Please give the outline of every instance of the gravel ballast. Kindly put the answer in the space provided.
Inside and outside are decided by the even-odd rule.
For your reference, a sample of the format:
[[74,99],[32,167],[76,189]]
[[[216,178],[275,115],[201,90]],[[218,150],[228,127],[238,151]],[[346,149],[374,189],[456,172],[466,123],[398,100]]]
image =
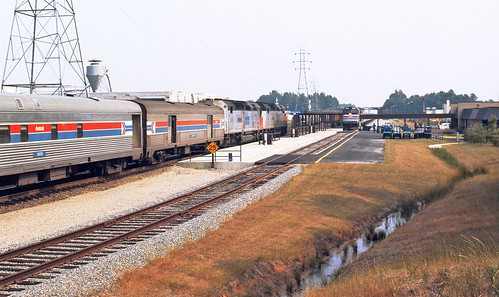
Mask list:
[[[236,212],[244,208],[248,205],[272,193],[287,181],[301,172],[301,166],[294,166],[288,171],[259,187],[250,191],[238,195],[227,202],[211,208],[203,214],[189,221],[175,227],[161,234],[93,262],[75,269],[65,270],[57,277],[42,284],[30,287],[26,290],[12,294],[12,296],[88,296],[98,291],[113,289],[113,285],[123,273],[143,266],[153,259],[167,255],[171,249],[181,247],[184,243],[193,241],[205,236],[206,232],[219,228],[222,222],[229,218]],[[115,217],[118,213],[127,213],[154,204],[160,200],[162,201],[170,199],[182,193],[176,193],[169,198],[159,197],[170,191],[163,189],[150,190],[150,181],[142,183],[142,188],[139,184],[131,185],[136,189],[146,191],[152,191],[157,194],[157,199],[137,204],[132,207],[122,209],[99,217],[100,222],[105,217]],[[196,184],[189,182],[190,189],[185,189],[180,192],[189,192],[204,185],[207,181]],[[197,176],[202,175],[206,178],[210,171],[204,171],[201,175],[198,170],[184,169],[174,169],[183,172],[198,172]],[[214,172],[217,177],[212,177],[212,181],[234,173],[232,172]],[[181,174],[177,183],[185,184],[186,176]],[[119,196],[128,194],[127,190],[121,190],[114,193]],[[82,225],[74,225],[68,229],[77,229],[83,227]],[[97,196],[101,193],[89,193]],[[67,228],[59,233],[67,232]],[[90,225],[88,221],[83,225]],[[110,189],[111,192],[117,189]],[[54,235],[53,231],[50,236]]]
[[233,171],[208,170],[197,170],[178,167],[171,167],[154,175],[132,182],[125,182],[117,187],[101,190],[95,189],[66,199],[6,213],[0,215],[0,253],[36,242],[44,238],[48,238],[102,222],[130,212],[168,200],[213,182],[233,174]]

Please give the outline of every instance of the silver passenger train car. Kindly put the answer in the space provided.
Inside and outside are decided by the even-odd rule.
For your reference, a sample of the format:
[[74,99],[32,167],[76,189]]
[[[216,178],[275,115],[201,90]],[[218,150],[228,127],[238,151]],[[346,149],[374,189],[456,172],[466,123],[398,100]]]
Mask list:
[[187,154],[193,151],[205,151],[206,144],[213,142],[223,145],[232,145],[261,139],[263,133],[286,133],[286,124],[284,110],[280,105],[226,100],[208,100],[197,103],[175,103],[157,98],[149,98],[107,99],[9,94],[0,94],[0,188],[23,186],[42,182],[59,180],[81,173],[89,172],[96,175],[120,172],[132,163],[148,164],[160,162],[176,156]]
[[57,180],[87,170],[98,173],[109,173],[126,167],[126,163],[141,159],[143,153],[142,140],[140,136],[142,111],[138,105],[132,102],[122,102],[118,104],[112,100],[48,96],[37,96],[0,94],[0,184],[21,186],[38,182]]
[[147,163],[155,163],[164,161],[169,158],[180,155],[188,154],[192,151],[205,151],[206,143],[215,142],[220,143],[224,138],[224,119],[223,111],[209,102],[201,102],[193,104],[183,103],[175,103],[167,101],[163,99],[135,99],[134,102],[140,105],[143,111],[143,134],[145,137],[144,154]]

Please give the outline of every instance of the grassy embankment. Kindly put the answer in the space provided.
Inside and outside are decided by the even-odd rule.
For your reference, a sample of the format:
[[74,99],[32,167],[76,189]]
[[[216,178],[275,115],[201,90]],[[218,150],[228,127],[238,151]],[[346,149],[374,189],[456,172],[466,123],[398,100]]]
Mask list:
[[[491,146],[475,146],[467,144],[456,146],[446,146],[444,151],[439,151],[449,163],[458,166],[452,156],[459,160],[461,165],[471,168],[485,167],[488,173],[459,182],[448,195],[430,204],[409,223],[396,231],[372,250],[361,256],[360,261],[348,267],[338,279],[328,286],[307,295],[311,297],[318,296],[499,296],[499,149]],[[446,151],[452,154],[450,158]]]
[[450,167],[429,152],[427,146],[429,142],[424,140],[404,141],[387,141],[384,165],[356,164],[322,164],[306,166],[303,172],[275,193],[238,213],[218,230],[210,233],[203,239],[171,252],[168,257],[154,260],[143,269],[126,274],[117,284],[117,291],[109,293],[108,296],[167,296],[172,295],[195,296],[210,296],[224,294],[236,296],[247,295],[273,294],[296,288],[300,275],[309,268],[317,265],[330,248],[337,246],[366,230],[368,226],[378,223],[382,214],[390,211],[400,198],[415,197],[459,175],[459,171]]

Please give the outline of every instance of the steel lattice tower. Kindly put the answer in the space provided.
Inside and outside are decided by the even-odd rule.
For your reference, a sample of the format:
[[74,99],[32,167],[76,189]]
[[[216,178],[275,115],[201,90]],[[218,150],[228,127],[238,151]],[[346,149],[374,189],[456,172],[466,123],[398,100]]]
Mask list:
[[10,87],[21,93],[45,93],[62,95],[68,92],[85,92],[87,84],[76,23],[74,6],[72,0],[16,0],[16,4],[2,82],[2,91]]
[[[295,68],[295,70],[299,70],[298,91],[298,96],[299,98],[300,94],[305,94],[309,96],[308,84],[307,82],[306,71],[311,69],[307,67],[307,63],[312,63],[312,61],[306,59],[306,56],[311,54],[307,53],[304,49],[300,49],[299,53],[295,53],[295,55],[299,55],[299,60],[297,61],[293,61],[293,63],[299,63],[299,68]],[[308,110],[311,110],[311,106],[310,97],[309,99],[308,106]],[[295,108],[296,111],[298,107],[298,97],[296,103]]]

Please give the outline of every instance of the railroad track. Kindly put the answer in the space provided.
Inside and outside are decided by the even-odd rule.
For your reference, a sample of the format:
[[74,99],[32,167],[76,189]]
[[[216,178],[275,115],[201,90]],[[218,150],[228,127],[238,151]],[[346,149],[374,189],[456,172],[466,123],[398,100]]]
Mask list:
[[209,208],[241,192],[258,186],[265,181],[273,178],[288,169],[290,165],[306,155],[312,154],[330,145],[335,141],[340,141],[343,135],[338,135],[315,143],[307,147],[289,153],[294,156],[291,161],[283,165],[270,165],[272,161],[252,168],[246,171],[190,193],[142,210],[64,235],[46,240],[26,247],[0,254],[0,296],[8,296],[14,292],[25,290],[27,287],[39,284],[48,279],[52,279],[64,270],[80,267],[97,259],[121,250],[168,230],[201,214]]
[[47,195],[57,193],[76,188],[94,184],[100,184],[130,176],[147,172],[166,167],[172,166],[182,160],[197,156],[202,154],[198,154],[187,157],[172,160],[149,166],[142,166],[131,168],[125,171],[109,175],[101,176],[83,177],[79,179],[71,181],[63,180],[50,183],[30,189],[19,191],[13,190],[13,192],[5,191],[0,191],[0,206],[12,206],[24,202],[38,199]]

